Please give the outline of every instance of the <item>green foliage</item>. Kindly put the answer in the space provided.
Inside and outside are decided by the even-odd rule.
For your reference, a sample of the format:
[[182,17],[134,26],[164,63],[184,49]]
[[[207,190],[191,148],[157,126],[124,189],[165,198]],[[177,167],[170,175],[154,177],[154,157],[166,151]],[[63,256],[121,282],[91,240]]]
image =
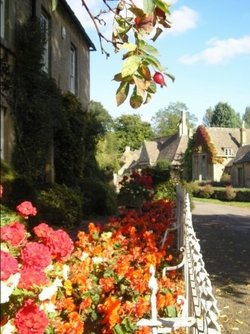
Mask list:
[[245,121],[245,126],[246,128],[250,128],[250,106],[248,106],[247,108],[246,106],[245,112],[243,116],[243,120]]
[[170,176],[171,165],[169,161],[163,160],[159,160],[156,165],[156,166],[151,168],[149,171],[150,175],[152,176],[154,187],[155,187],[161,183],[169,180]]
[[123,115],[119,117],[114,120],[114,129],[119,145],[119,150],[121,153],[124,152],[126,146],[130,146],[131,150],[137,149],[141,146],[144,140],[152,137],[152,132],[150,123],[141,120],[141,116],[134,114],[132,115]]
[[155,190],[154,198],[155,200],[164,199],[175,201],[176,199],[176,187],[179,182],[180,182],[179,180],[174,178],[170,178],[167,182],[161,183],[155,187],[154,192]]
[[0,164],[1,176],[1,184],[7,181],[13,181],[16,176],[16,174],[12,167],[5,161],[4,162],[1,158]]
[[204,198],[211,198],[214,192],[214,189],[212,185],[208,184],[205,185],[200,187],[199,192],[199,197]]
[[116,213],[117,205],[116,198],[116,194],[113,188],[105,182],[95,177],[88,177],[83,180],[80,185],[80,189],[82,198],[82,207],[84,216],[88,216],[93,214],[98,215],[108,215]]
[[115,172],[119,170],[120,166],[119,159],[120,155],[119,150],[119,144],[115,133],[113,132],[108,132],[103,139],[100,139],[97,145],[96,158],[99,165],[102,170],[107,171],[111,170]]
[[210,106],[206,111],[204,116],[203,117],[203,122],[204,126],[209,127],[211,126],[211,121],[213,114],[213,110]]
[[193,176],[192,175],[192,158],[195,146],[195,135],[193,135],[193,137],[189,139],[186,151],[185,152],[183,158],[183,172],[184,176],[187,181],[191,181]]
[[236,113],[234,109],[226,103],[219,102],[214,108],[212,112],[212,114],[210,126],[213,127],[237,128],[241,126],[241,122],[240,115]]
[[177,103],[170,103],[168,107],[160,109],[152,119],[154,133],[156,137],[159,137],[172,135],[178,132],[178,125],[182,117],[182,113],[186,111],[187,122],[188,126],[192,128],[194,128],[195,123],[197,122],[197,118],[194,115],[187,112],[188,108],[187,107],[184,103],[180,102],[175,102]]
[[236,197],[236,193],[235,188],[234,190],[232,186],[228,186],[226,187],[225,188],[225,200],[226,200],[230,201],[235,199]]
[[62,117],[60,125],[54,135],[54,156],[56,183],[63,183],[69,186],[77,186],[78,182],[83,176],[85,149],[84,144],[86,140],[86,113],[83,112],[81,104],[73,94],[68,93],[63,96],[63,102]]
[[42,188],[38,193],[37,208],[38,208],[39,216],[47,221],[51,224],[57,226],[62,226],[66,228],[71,228],[80,224],[82,217],[82,212],[81,197],[79,192],[62,184],[57,184],[55,183]]
[[16,59],[14,69],[12,75],[12,103],[13,117],[15,129],[15,146],[12,159],[16,171],[35,183],[43,182],[46,177],[45,172],[45,168],[49,154],[53,141],[53,133],[54,129],[59,123],[61,107],[61,94],[54,81],[43,72],[42,56],[44,48],[44,37],[41,32],[39,20],[32,19],[25,24],[16,28]]

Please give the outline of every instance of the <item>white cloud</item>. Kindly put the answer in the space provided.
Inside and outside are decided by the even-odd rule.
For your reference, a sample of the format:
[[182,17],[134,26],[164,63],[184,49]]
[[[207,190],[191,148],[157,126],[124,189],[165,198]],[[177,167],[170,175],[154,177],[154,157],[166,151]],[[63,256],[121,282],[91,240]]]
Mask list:
[[198,53],[191,55],[186,55],[180,58],[180,62],[187,64],[193,64],[199,62],[204,62],[208,64],[218,64],[233,58],[234,57],[241,54],[250,54],[250,36],[245,36],[238,39],[233,38],[225,39],[226,40],[213,39],[208,42],[209,47],[202,51]]
[[198,13],[192,9],[186,6],[183,6],[179,8],[181,9],[173,10],[173,11],[170,17],[170,21],[172,22],[171,27],[172,28],[168,30],[168,33],[175,34],[179,34],[183,33],[188,30],[193,29],[197,26],[199,17]]

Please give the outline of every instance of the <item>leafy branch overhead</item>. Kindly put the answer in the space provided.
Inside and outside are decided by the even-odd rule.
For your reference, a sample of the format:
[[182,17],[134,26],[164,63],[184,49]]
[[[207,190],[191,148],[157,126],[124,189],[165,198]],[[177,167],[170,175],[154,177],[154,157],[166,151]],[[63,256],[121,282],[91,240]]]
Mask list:
[[[123,61],[121,71],[114,76],[113,80],[117,81],[119,86],[116,92],[116,98],[117,106],[121,105],[129,96],[130,106],[135,109],[149,102],[157,90],[157,85],[162,87],[166,86],[165,75],[173,80],[175,79],[170,73],[166,72],[159,60],[159,55],[158,51],[152,44],[159,36],[163,30],[171,27],[169,19],[170,13],[169,5],[165,1],[159,0],[143,0],[143,4],[142,8],[138,7],[138,3],[131,0],[124,1],[100,0],[100,4],[104,4],[105,10],[102,9],[98,15],[94,16],[90,10],[87,1],[82,0],[82,4],[85,8],[90,16],[95,26],[99,39],[102,53],[109,57],[109,53],[104,49],[103,42],[111,43],[114,48],[114,52],[123,52]],[[113,25],[112,38],[108,39],[103,35],[100,28],[105,22],[103,15],[111,12],[113,19]]]

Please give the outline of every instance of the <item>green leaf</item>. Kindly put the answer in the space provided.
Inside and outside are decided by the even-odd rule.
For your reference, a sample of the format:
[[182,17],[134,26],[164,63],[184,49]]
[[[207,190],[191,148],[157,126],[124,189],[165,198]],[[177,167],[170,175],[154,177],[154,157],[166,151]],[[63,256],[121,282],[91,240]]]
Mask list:
[[121,73],[123,78],[124,77],[131,75],[135,72],[136,72],[139,66],[141,61],[141,57],[134,55],[129,57],[123,62],[123,64]]
[[158,60],[158,59],[151,55],[145,55],[147,56],[143,56],[143,62],[146,61],[148,65],[149,64],[152,65],[154,68],[162,72],[164,70],[161,64]]
[[145,52],[155,56],[158,56],[159,55],[159,51],[154,47],[153,46],[148,44],[145,44],[141,46],[140,49]]
[[121,325],[119,324],[117,324],[114,328],[114,330],[115,334],[124,334],[125,332],[123,330]]
[[51,7],[52,11],[55,11],[57,7],[58,3],[58,0],[51,0]]
[[175,317],[177,316],[176,307],[174,305],[170,305],[168,306],[167,307],[168,317]]
[[175,77],[170,73],[166,72],[163,73],[170,78],[173,82],[175,81]]
[[143,97],[142,96],[137,94],[137,91],[136,86],[135,88],[132,95],[131,94],[130,101],[130,105],[133,109],[137,109],[138,108],[142,105],[143,101]]
[[152,81],[148,89],[147,90],[148,93],[152,93],[152,94],[156,93],[157,88],[155,83]]
[[149,14],[153,12],[155,8],[154,0],[143,0],[143,8],[145,13],[148,14]]
[[118,88],[116,94],[116,98],[117,106],[121,105],[126,99],[128,95],[129,89],[129,83],[123,81]]
[[160,0],[155,0],[155,3],[156,7],[157,7],[167,14],[171,15],[170,14],[169,5],[166,3]]
[[148,93],[146,96],[146,98],[144,102],[144,104],[146,104],[150,102],[152,98],[151,94]]
[[124,43],[122,47],[123,48],[128,51],[131,52],[129,51],[133,51],[138,47],[134,44],[130,43]]

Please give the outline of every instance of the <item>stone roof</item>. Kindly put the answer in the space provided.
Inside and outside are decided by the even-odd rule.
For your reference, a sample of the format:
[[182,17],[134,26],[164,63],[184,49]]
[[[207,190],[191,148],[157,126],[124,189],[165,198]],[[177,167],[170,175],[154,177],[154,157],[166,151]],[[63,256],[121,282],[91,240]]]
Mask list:
[[241,147],[240,147],[233,162],[233,164],[246,163],[250,163],[250,145],[246,145]]
[[[229,128],[211,127],[206,128],[206,129],[210,137],[212,142],[215,146],[216,149],[219,156],[223,156],[224,154],[224,148],[231,148],[233,151],[233,155],[237,155],[236,154],[238,150],[241,146],[241,129],[239,128]],[[246,145],[250,144],[250,129],[243,129],[246,133]]]

